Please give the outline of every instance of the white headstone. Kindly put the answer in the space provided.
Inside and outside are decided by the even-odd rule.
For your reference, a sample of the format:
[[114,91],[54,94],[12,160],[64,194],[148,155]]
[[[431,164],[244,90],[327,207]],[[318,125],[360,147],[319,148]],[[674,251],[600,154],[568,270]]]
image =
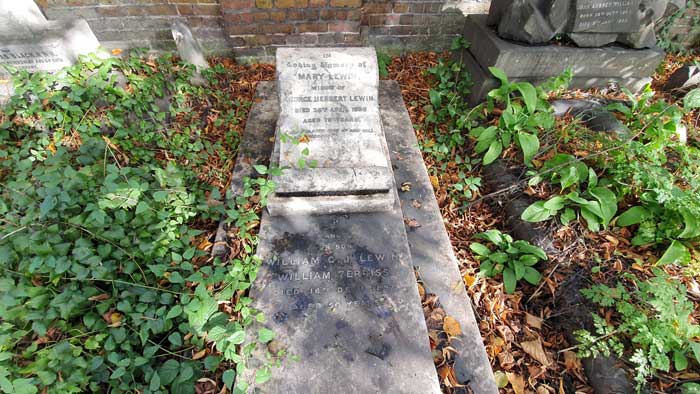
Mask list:
[[271,214],[339,213],[390,210],[394,205],[393,178],[378,108],[378,71],[376,53],[373,48],[279,48],[277,52],[277,80],[279,87],[281,113],[277,125],[277,136],[272,162],[286,169],[281,176],[273,178],[279,187],[267,206]]

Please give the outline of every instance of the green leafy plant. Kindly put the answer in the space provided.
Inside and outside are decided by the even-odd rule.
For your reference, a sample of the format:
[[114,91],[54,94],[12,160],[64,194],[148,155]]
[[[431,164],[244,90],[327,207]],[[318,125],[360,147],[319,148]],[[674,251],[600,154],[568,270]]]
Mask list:
[[391,64],[392,60],[391,56],[383,52],[377,50],[376,53],[377,56],[378,70],[380,77],[389,77],[388,66]]
[[[562,191],[573,188],[573,190],[567,194],[553,196],[546,201],[537,201],[524,210],[520,218],[529,222],[539,222],[547,220],[561,212],[560,219],[564,225],[577,218],[579,213],[585,220],[590,231],[599,231],[601,226],[606,228],[617,212],[617,199],[616,194],[606,187],[598,186],[598,178],[594,170],[581,161],[568,154],[558,154],[544,163],[541,176],[532,178],[530,183],[535,184],[543,178],[547,179],[553,184],[558,184]],[[583,192],[579,191],[585,183],[587,188]]]
[[485,245],[478,242],[471,242],[470,247],[480,262],[480,275],[492,277],[502,274],[506,292],[510,294],[515,291],[516,284],[519,280],[524,279],[535,286],[541,280],[541,275],[534,266],[539,262],[547,259],[547,255],[542,249],[522,240],[514,241],[512,237],[497,230],[493,229],[475,235],[475,238],[489,241],[495,248],[491,249]]
[[540,149],[539,131],[553,128],[554,120],[550,106],[546,99],[546,91],[527,82],[509,82],[507,75],[500,69],[490,66],[489,71],[500,81],[501,85],[498,89],[492,90],[488,95],[487,107],[492,112],[495,105],[500,103],[505,106],[500,115],[497,126],[471,128],[470,135],[476,139],[475,151],[483,155],[483,164],[489,164],[499,158],[503,150],[514,143],[519,147],[523,155],[523,162],[528,165]]
[[[228,169],[203,171],[209,161],[234,159],[240,137],[235,127],[249,107],[215,87],[228,85],[231,74],[218,66],[204,73],[212,87],[194,87],[189,83],[193,67],[176,63],[172,57],[145,58],[137,55],[126,59],[86,57],[79,63],[56,74],[17,72],[14,95],[0,114],[0,358],[0,393],[67,393],[92,392],[193,393],[196,380],[221,371],[229,387],[245,365],[244,355],[256,344],[243,343],[243,328],[265,317],[251,308],[247,292],[260,264],[253,256],[257,240],[254,230],[258,222],[261,202],[274,186],[262,178],[246,180],[244,194],[223,200],[219,189],[208,182],[226,184]],[[227,261],[212,260],[201,245],[208,243],[203,230],[224,217],[230,221],[242,250]],[[200,109],[211,106],[220,115],[213,124],[220,128],[221,138],[212,138],[204,133]],[[245,392],[245,379],[236,379],[237,392]],[[165,95],[172,97],[167,107],[158,102]],[[260,343],[270,339],[270,334],[259,335]],[[117,83],[118,74],[123,75],[124,85]],[[221,305],[231,306],[226,314]]]
[[700,363],[700,325],[691,324],[691,318],[694,308],[693,304],[687,297],[687,290],[682,284],[671,278],[660,269],[656,269],[652,278],[643,281],[630,274],[624,275],[634,286],[634,290],[630,291],[619,282],[614,288],[603,285],[597,285],[582,291],[585,296],[602,307],[612,307],[619,315],[619,324],[613,327],[600,316],[594,315],[596,336],[582,329],[576,333],[579,343],[579,354],[584,357],[615,354],[622,357],[626,348],[625,343],[630,343],[630,361],[635,363],[637,388],[641,389],[651,375],[658,370],[669,372],[672,366],[677,371],[683,371],[689,367],[690,359]]

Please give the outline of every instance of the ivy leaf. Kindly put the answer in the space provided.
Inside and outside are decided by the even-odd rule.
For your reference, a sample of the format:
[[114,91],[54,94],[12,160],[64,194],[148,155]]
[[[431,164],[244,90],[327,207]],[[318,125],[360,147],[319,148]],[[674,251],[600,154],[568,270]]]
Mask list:
[[529,133],[519,132],[518,135],[518,141],[523,152],[524,160],[524,164],[529,164],[534,156],[538,152],[540,145],[539,140],[537,136]]
[[261,175],[265,175],[268,173],[268,169],[266,166],[257,164],[253,166],[256,171]]
[[255,380],[256,384],[263,384],[268,381],[271,377],[271,372],[270,368],[266,367],[263,368],[258,370],[257,369],[255,376]]
[[150,381],[149,388],[151,391],[155,391],[159,389],[160,388],[161,380],[159,375],[157,371],[155,371]]
[[180,365],[178,361],[173,359],[169,359],[158,369],[159,377],[162,385],[166,386],[172,383],[176,377],[180,369]]
[[684,352],[677,350],[675,351],[674,352],[674,366],[677,372],[678,371],[682,371],[686,369],[688,365],[688,361],[686,357],[685,356]]
[[673,240],[670,245],[661,257],[657,262],[656,265],[676,264],[685,265],[691,261],[691,255],[687,247],[677,240]]
[[231,389],[235,378],[236,374],[235,370],[230,369],[225,371],[222,375],[222,380],[224,384],[225,384],[227,388]]
[[28,379],[16,379],[12,381],[13,389],[12,393],[17,394],[34,394],[38,392],[37,387]]
[[239,330],[235,332],[228,338],[228,341],[235,345],[243,343],[245,339],[245,333],[243,330]]
[[258,334],[258,341],[262,343],[267,343],[271,341],[274,337],[275,336],[274,332],[264,327],[259,329]]

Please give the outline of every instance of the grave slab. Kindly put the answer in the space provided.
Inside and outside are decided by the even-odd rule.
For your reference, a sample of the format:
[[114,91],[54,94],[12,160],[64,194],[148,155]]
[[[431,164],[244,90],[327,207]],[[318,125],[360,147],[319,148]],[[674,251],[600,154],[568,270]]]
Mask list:
[[[438,295],[445,310],[460,322],[464,335],[452,342],[459,348],[455,368],[459,381],[466,384],[477,394],[496,394],[497,390],[464,286],[462,282],[409,119],[397,84],[392,81],[381,81],[379,89],[380,112],[397,181],[414,183],[410,193],[401,193],[401,205],[390,212],[313,216],[263,216],[258,252],[264,261],[254,287],[253,296],[268,317],[266,325],[280,334],[277,338],[280,346],[299,356],[299,360],[283,359],[281,366],[272,370],[273,380],[255,389],[262,393],[438,393],[436,373],[427,347],[425,326],[415,282],[414,267],[428,290]],[[240,178],[255,175],[252,164],[266,164],[267,156],[272,149],[270,141],[275,132],[275,120],[278,99],[269,82],[258,85],[256,102],[251,110],[232,183],[233,195],[241,192]],[[421,227],[408,231],[407,245],[403,217],[413,217],[420,221]],[[223,244],[226,229],[222,228],[215,244]],[[413,206],[413,199],[422,200],[422,210]],[[316,289],[329,289],[329,284],[336,285],[336,293]],[[338,294],[337,287],[352,289]],[[390,295],[381,300],[376,296],[382,293]],[[253,366],[262,359],[250,361]]]
[[[340,213],[391,210],[394,196],[390,189],[391,175],[377,101],[378,70],[375,50],[371,48],[280,48],[277,52],[277,80],[280,97],[280,112],[276,142],[271,165],[289,169],[273,179],[283,188],[269,198],[268,209],[272,215]],[[374,179],[359,179],[368,175]]]
[[[68,21],[51,21],[44,23],[32,22],[25,25],[26,29],[20,29],[16,32],[7,34],[4,30],[0,36],[0,65],[8,65],[15,68],[32,72],[40,71],[55,72],[78,61],[79,55],[98,51],[100,44],[84,18]],[[4,67],[0,66],[0,104],[14,91],[10,74]],[[11,14],[0,16],[0,25],[4,22],[6,18],[12,19],[14,24],[18,23]]]

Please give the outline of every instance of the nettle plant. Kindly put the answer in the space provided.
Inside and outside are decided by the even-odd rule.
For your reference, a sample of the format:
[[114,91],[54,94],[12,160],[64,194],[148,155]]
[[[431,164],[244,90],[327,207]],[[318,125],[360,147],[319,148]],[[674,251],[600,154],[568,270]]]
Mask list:
[[493,249],[479,242],[471,242],[470,247],[480,262],[480,275],[491,277],[502,275],[505,289],[507,293],[512,294],[515,290],[517,282],[524,279],[531,284],[535,285],[539,283],[541,275],[534,266],[539,262],[547,260],[547,255],[542,249],[524,240],[514,241],[512,237],[497,230],[493,229],[474,235],[475,238],[488,241],[493,247]]
[[[231,388],[254,344],[246,343],[243,328],[265,317],[251,308],[247,292],[260,264],[253,256],[257,240],[252,231],[257,224],[260,202],[273,186],[264,180],[246,180],[244,194],[220,203],[222,195],[203,179],[226,179],[227,174],[200,170],[208,160],[235,157],[239,136],[233,127],[247,106],[232,99],[216,83],[226,85],[230,75],[220,67],[205,73],[212,87],[193,87],[189,82],[193,68],[176,63],[170,55],[153,59],[134,56],[125,59],[88,57],[56,74],[20,72],[15,79],[16,93],[0,114],[0,355],[0,393],[74,393],[87,392],[193,393],[197,379],[221,373],[225,384]],[[212,260],[201,245],[206,243],[202,228],[227,216],[237,232],[242,251],[228,261]],[[221,127],[222,139],[205,137],[199,111],[204,101],[222,116],[213,125]],[[156,100],[169,91],[173,98],[167,111],[161,111]],[[271,340],[271,333],[261,330],[257,339],[260,343]],[[116,84],[114,71],[122,72],[127,85]],[[255,380],[269,379],[269,367],[264,367]],[[236,380],[237,392],[245,392],[244,379]]]
[[579,356],[586,357],[615,354],[620,357],[625,354],[625,342],[630,342],[634,349],[628,359],[635,365],[637,388],[639,392],[646,383],[646,379],[652,376],[657,370],[669,372],[672,368],[679,372],[687,369],[692,361],[700,363],[700,325],[691,323],[691,317],[694,312],[694,305],[688,298],[687,290],[678,280],[671,278],[660,269],[654,269],[654,277],[643,281],[630,274],[624,274],[625,278],[632,284],[633,290],[629,291],[623,284],[618,282],[616,286],[597,285],[582,291],[587,298],[604,308],[613,308],[620,315],[619,324],[612,326],[601,316],[594,315],[594,335],[584,329],[575,333],[579,342]]

